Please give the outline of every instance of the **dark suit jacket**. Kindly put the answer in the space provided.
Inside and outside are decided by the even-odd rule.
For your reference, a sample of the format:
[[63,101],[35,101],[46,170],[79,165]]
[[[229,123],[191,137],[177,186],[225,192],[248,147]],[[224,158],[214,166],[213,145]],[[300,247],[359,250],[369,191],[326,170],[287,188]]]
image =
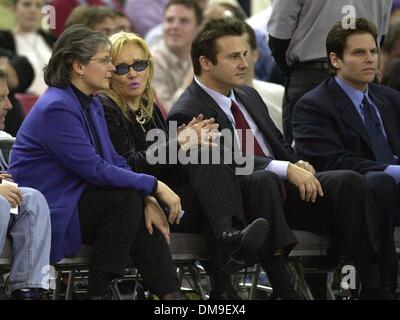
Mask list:
[[[276,159],[294,162],[298,160],[291,147],[283,142],[283,138],[279,130],[275,125],[269,115],[262,99],[254,88],[243,86],[234,89],[234,93],[237,99],[241,101],[270,145]],[[230,129],[233,133],[233,128],[229,119],[223,111],[211,97],[194,81],[191,85],[187,88],[171,110],[168,117],[168,121],[177,121],[179,125],[183,123],[187,123],[194,117],[202,113],[206,119],[213,117],[219,125],[219,130]],[[255,168],[258,169],[264,168],[270,161],[270,159],[256,157],[255,162]]]
[[[333,78],[329,78],[302,97],[296,105],[293,114],[293,130],[296,148],[300,156],[304,157],[314,164],[318,170],[328,170],[347,169],[356,171],[362,174],[371,171],[384,171],[387,165],[376,162],[372,151],[367,133],[361,118],[351,100]],[[386,132],[389,143],[394,154],[400,157],[400,94],[390,88],[374,84],[369,84],[369,94],[379,110]]]

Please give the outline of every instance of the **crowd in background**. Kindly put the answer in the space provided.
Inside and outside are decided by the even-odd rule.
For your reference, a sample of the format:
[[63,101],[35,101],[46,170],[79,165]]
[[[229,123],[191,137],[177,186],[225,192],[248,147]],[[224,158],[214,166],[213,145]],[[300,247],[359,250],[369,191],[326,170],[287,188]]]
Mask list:
[[[332,8],[345,5],[346,1],[308,3],[304,5],[301,1],[177,0],[0,0],[0,70],[5,71],[9,102],[5,105],[7,120],[3,129],[12,136],[18,135],[12,167],[18,180],[43,192],[57,213],[52,217],[53,235],[50,256],[56,261],[76,251],[81,243],[96,244],[95,266],[91,271],[89,293],[93,298],[104,298],[106,285],[115,275],[121,274],[126,261],[120,256],[131,256],[137,261],[148,287],[162,299],[185,299],[180,295],[171,259],[163,241],[169,242],[169,229],[158,215],[151,213],[166,205],[170,209],[169,223],[180,223],[180,200],[194,212],[200,207],[211,228],[205,231],[209,238],[223,244],[213,254],[208,271],[214,282],[214,299],[237,299],[226,276],[242,269],[233,257],[262,252],[258,261],[268,273],[280,298],[297,299],[283,266],[283,258],[296,242],[283,216],[299,205],[290,196],[296,192],[286,183],[283,192],[278,185],[273,189],[274,179],[282,176],[283,161],[294,163],[296,167],[286,165],[284,178],[297,187],[306,181],[301,199],[314,202],[324,186],[328,201],[332,201],[336,218],[327,219],[346,238],[348,230],[338,223],[341,208],[351,206],[360,242],[365,241],[366,229],[373,230],[367,199],[371,197],[366,187],[382,186],[374,178],[366,184],[347,170],[368,174],[357,167],[337,166],[338,172],[318,172],[300,159],[292,148],[303,137],[292,125],[294,107],[304,95],[324,81],[335,70],[326,56],[325,40],[332,27],[341,17],[331,16]],[[257,115],[264,121],[260,125],[251,112],[232,111],[228,116],[233,123],[243,122],[256,133],[254,156],[269,160],[261,164],[274,174],[272,178],[260,174],[252,180],[234,179],[225,168],[180,166],[153,167],[146,162],[145,153],[149,149],[144,134],[155,128],[167,131],[167,119],[177,121],[183,131],[188,128],[206,129],[215,134],[221,126],[215,113],[205,118],[182,110],[183,101],[197,107],[191,95],[200,95],[202,89],[217,101],[229,97],[229,108],[248,109],[246,98],[263,108]],[[226,70],[212,70],[204,75],[208,65],[193,61],[195,44],[202,50],[198,32],[225,18],[240,21],[231,35],[240,38],[247,51],[243,58],[243,91],[234,92],[235,83],[222,78]],[[400,91],[400,0],[386,0],[378,3],[360,1],[356,3],[359,14],[377,26],[379,69],[373,81]],[[393,255],[390,238],[371,239],[371,246],[382,246],[384,266],[374,264],[366,246],[365,256],[356,254],[357,248],[345,243],[343,247],[354,255],[357,266],[373,266],[392,290],[398,261]],[[93,149],[78,137],[84,131],[61,105],[56,114],[72,121],[57,120],[47,114],[45,101],[57,102],[57,95],[74,106],[72,113],[83,109]],[[75,207],[66,209],[57,189],[37,175],[27,176],[36,160],[38,167],[50,165],[59,183],[66,186],[62,193],[72,193]],[[274,204],[275,212],[252,217],[237,230],[232,216],[248,216],[240,208],[256,208],[253,198],[243,190],[250,190]],[[105,234],[119,234],[112,244],[99,241],[94,230],[76,227],[92,219],[99,220]],[[388,297],[377,289],[369,270],[362,274],[364,283],[372,284],[364,298]],[[55,10],[54,29],[47,29],[42,8],[51,4]],[[150,226],[138,218],[143,210],[160,231],[151,239],[147,235]],[[389,234],[392,226],[400,223],[385,216],[377,232]],[[84,63],[68,65],[56,54],[68,56],[73,50]],[[77,49],[73,42],[85,41],[72,31],[83,34],[98,47],[97,51],[83,45]],[[99,107],[91,99],[94,94],[103,105],[107,127],[92,109]],[[230,89],[220,97],[205,85],[220,82]],[[159,265],[149,257],[145,260],[146,250],[159,252]],[[344,199],[349,190],[358,193],[349,206]],[[88,68],[90,60],[98,60],[105,70]],[[133,234],[127,228],[111,229],[116,224],[126,226],[139,225]],[[131,69],[144,74],[139,80],[129,78]],[[232,252],[227,244],[233,239],[242,243]],[[110,205],[116,213],[106,219],[103,212]],[[267,184],[273,192],[261,196],[261,187]],[[30,197],[31,190],[24,190],[15,201],[20,204],[25,193]],[[139,191],[117,194],[118,188],[129,188]],[[125,202],[137,207],[137,211],[127,213]],[[24,122],[24,118],[35,104],[34,115]],[[107,83],[101,83],[94,75],[103,75]],[[201,146],[211,144],[212,140],[198,141]],[[88,169],[81,175],[78,163]],[[185,149],[185,143],[178,138],[179,148]],[[216,179],[225,182],[225,189],[216,183]],[[230,106],[235,100],[239,96],[239,106]],[[40,211],[47,211],[45,204],[40,203]],[[79,155],[72,144],[81,146]],[[326,164],[317,169],[332,170]],[[118,246],[124,239],[130,239],[124,246]],[[46,120],[56,121],[46,128]],[[235,199],[235,194],[242,194],[243,199]],[[57,86],[69,87],[58,92]],[[264,130],[264,123],[274,128]],[[112,201],[94,202],[115,197]],[[188,195],[195,194],[197,203]],[[69,75],[62,81],[60,74]],[[38,132],[37,126],[47,129]],[[317,25],[324,25],[325,33]],[[198,106],[201,114],[208,114]]]

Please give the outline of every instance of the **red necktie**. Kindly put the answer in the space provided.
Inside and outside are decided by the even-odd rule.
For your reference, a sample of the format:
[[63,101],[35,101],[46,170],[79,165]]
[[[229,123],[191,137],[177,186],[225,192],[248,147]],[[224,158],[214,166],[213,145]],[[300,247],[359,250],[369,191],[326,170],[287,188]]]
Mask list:
[[[237,104],[231,99],[231,111],[235,120],[236,125],[236,129],[241,129],[241,135],[239,136],[242,148],[242,152],[247,155],[246,144],[246,132],[248,129],[250,134],[254,141],[254,155],[262,157],[267,157],[271,158],[270,156],[266,156],[259,144],[257,140],[254,136],[243,114]],[[281,184],[283,199],[284,203],[288,196],[286,188],[284,184]]]
[[254,136],[250,128],[248,123],[245,118],[242,112],[234,100],[231,100],[231,111],[235,121],[236,127],[236,129],[241,129],[241,133],[239,136],[241,146],[243,154],[247,154],[246,137],[246,132],[248,132],[248,136],[254,140],[254,155],[262,157],[266,157],[266,156],[259,144],[257,140]]

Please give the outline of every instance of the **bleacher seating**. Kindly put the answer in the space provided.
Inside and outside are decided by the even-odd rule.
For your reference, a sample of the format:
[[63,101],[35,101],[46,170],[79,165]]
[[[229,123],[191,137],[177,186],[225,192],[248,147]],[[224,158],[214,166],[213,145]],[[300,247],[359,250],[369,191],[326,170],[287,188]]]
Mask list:
[[[174,261],[178,266],[187,267],[186,271],[190,272],[193,282],[195,288],[203,299],[206,296],[199,282],[199,271],[193,267],[194,262],[207,259],[207,251],[203,235],[199,234],[172,233],[171,236],[171,244],[170,248]],[[297,230],[293,230],[298,240],[297,246],[291,252],[290,257],[323,256],[327,254],[327,250],[329,243],[329,239],[316,234],[305,231]],[[66,298],[70,299],[72,295],[72,290],[75,272],[81,269],[87,269],[90,260],[91,248],[83,246],[81,250],[76,256],[69,258],[65,258],[53,266],[57,271],[57,275],[56,284],[59,286],[61,279],[62,272],[68,271],[69,275]],[[12,261],[11,242],[8,238],[0,258],[0,273],[8,271]],[[400,227],[397,227],[395,232],[397,253],[400,252]],[[312,298],[306,283],[300,284],[305,295]],[[56,289],[52,299],[57,299],[59,295],[59,288]],[[253,285],[253,287],[257,285],[257,280]],[[250,294],[250,298],[255,295]],[[252,288],[253,293],[255,288]]]

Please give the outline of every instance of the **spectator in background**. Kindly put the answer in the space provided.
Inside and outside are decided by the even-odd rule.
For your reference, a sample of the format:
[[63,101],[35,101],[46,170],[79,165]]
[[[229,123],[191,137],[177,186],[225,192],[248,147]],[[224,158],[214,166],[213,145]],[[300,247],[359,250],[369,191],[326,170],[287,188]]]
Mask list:
[[[145,40],[147,44],[150,48],[152,48],[156,46],[162,41],[163,37],[163,24],[161,23],[159,24],[148,31],[145,36]],[[208,3],[209,0],[195,0],[200,8],[203,12],[207,9]]]
[[168,2],[168,0],[126,0],[124,6],[124,12],[129,20],[131,25],[131,29],[136,33],[144,37],[149,30],[159,24],[163,21],[163,15],[165,6]]
[[18,100],[15,97],[14,93],[24,92],[29,87],[33,80],[34,76],[34,71],[27,58],[18,56],[13,52],[6,49],[0,48],[0,69],[8,73],[7,84],[10,91],[9,97],[11,104],[13,107],[8,113],[7,122],[4,130],[13,136],[15,136],[24,118],[22,107]]
[[391,13],[391,19],[397,19],[395,18],[400,17],[400,0],[393,0],[392,8]]
[[12,0],[0,0],[0,17],[1,15],[0,24],[0,30],[7,29],[7,30],[12,29],[14,28],[15,24],[15,17],[12,8]]
[[205,23],[210,20],[215,19],[230,18],[235,17],[243,21],[247,18],[247,17],[245,13],[240,7],[230,3],[224,2],[222,2],[224,1],[216,3],[210,4],[204,9],[204,23]]
[[76,7],[66,21],[65,28],[69,27],[76,24],[82,24],[94,31],[96,31],[108,36],[112,35],[116,31],[115,15],[114,11],[108,7],[100,6],[88,6],[85,5]]
[[[341,10],[350,2],[346,0],[324,1],[304,0],[274,0],[272,11],[268,24],[269,45],[276,62],[287,79],[283,107],[283,121],[284,137],[287,143],[292,143],[292,110],[297,101],[307,92],[312,89],[329,76],[325,47],[326,36],[333,25],[345,17]],[[351,2],[355,10],[357,17],[365,17],[377,25],[379,34],[378,44],[388,29],[392,0],[355,0]]]
[[284,78],[277,65],[274,58],[272,57],[272,53],[269,47],[268,42],[268,33],[267,26],[272,10],[272,6],[270,6],[265,9],[253,15],[245,21],[252,27],[255,32],[257,45],[259,52],[259,58],[255,66],[255,78],[261,80],[275,83],[280,84],[284,84]]
[[163,40],[157,47],[153,48],[152,52],[154,60],[154,70],[153,87],[162,106],[168,112],[181,94],[191,82],[193,78],[193,70],[190,55],[191,44],[203,19],[202,11],[195,0],[171,0],[166,6],[164,15],[163,28],[164,35]]
[[385,38],[382,46],[382,50],[380,52],[380,61],[378,77],[381,79],[385,77],[386,67],[390,65],[393,60],[400,58],[400,18],[397,18],[390,24],[388,33]]
[[80,5],[97,6],[107,6],[113,10],[122,11],[123,6],[120,0],[52,0],[51,3],[54,7],[56,11],[56,28],[53,33],[58,36],[64,31],[65,25],[67,19],[75,7]]
[[32,83],[25,91],[39,96],[46,90],[47,86],[43,79],[43,69],[48,62],[51,55],[52,47],[55,41],[55,37],[40,29],[42,14],[41,10],[44,4],[44,0],[14,0],[14,7],[17,20],[17,26],[15,31],[8,31],[6,30],[0,31],[0,46],[9,50],[19,55],[24,56],[28,59],[34,70],[35,77]]
[[398,91],[400,91],[400,58],[393,60],[386,68],[382,82],[382,84]]
[[115,19],[114,17],[115,28],[114,33],[117,33],[121,31],[126,32],[131,32],[131,28],[129,20],[124,13],[118,11],[114,11],[114,13]]
[[260,95],[268,109],[269,115],[277,127],[282,133],[282,106],[284,91],[284,86],[260,80],[254,79],[255,71],[255,65],[259,57],[259,51],[257,47],[256,36],[254,30],[246,23],[246,31],[249,48],[246,58],[248,64],[248,68],[246,69],[245,84],[254,88],[255,88]]

